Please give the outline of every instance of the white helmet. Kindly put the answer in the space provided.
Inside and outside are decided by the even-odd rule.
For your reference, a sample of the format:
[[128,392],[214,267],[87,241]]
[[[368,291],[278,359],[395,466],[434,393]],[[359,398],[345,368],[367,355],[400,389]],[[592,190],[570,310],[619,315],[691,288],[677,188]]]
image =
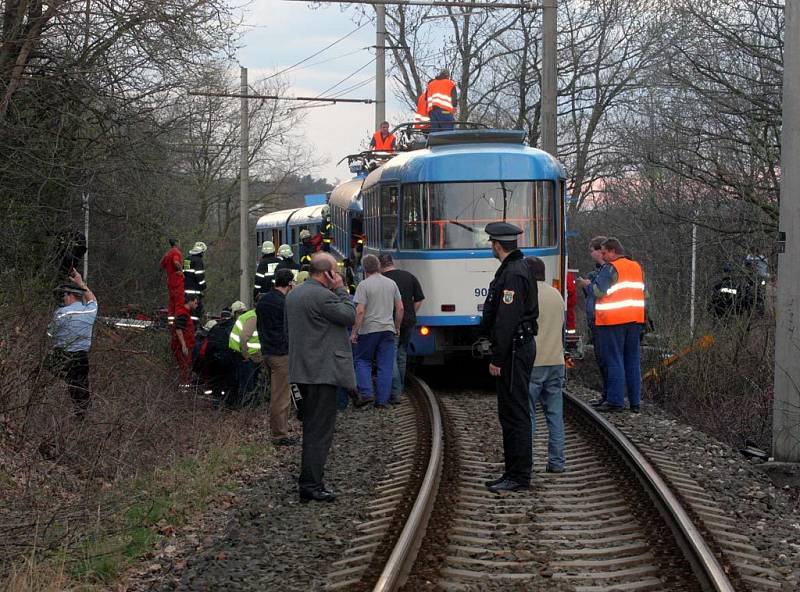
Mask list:
[[275,251],[275,247],[272,241],[264,241],[261,246],[261,250],[262,254],[273,254]]
[[191,255],[198,254],[206,252],[207,248],[206,244],[201,241],[197,241],[189,252]]
[[292,258],[293,254],[291,247],[287,244],[281,244],[278,250],[278,255],[285,259]]
[[302,229],[304,230],[301,230],[299,236],[300,240],[303,240],[307,238],[310,238],[311,234],[309,233],[311,232],[306,229]]
[[322,207],[321,212],[322,217],[326,217],[330,215],[330,207],[327,203]]

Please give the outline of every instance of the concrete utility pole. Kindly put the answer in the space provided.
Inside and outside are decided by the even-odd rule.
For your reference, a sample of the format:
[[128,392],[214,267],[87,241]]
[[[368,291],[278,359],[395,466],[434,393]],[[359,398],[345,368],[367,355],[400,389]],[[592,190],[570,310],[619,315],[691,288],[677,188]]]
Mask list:
[[773,412],[773,455],[776,461],[800,462],[800,356],[797,349],[800,344],[800,227],[800,98],[800,7],[800,3],[788,0],[785,7],[785,32],[781,156],[781,173],[779,245],[786,245],[782,253],[779,248],[777,287],[777,319],[775,341],[774,403]]
[[248,77],[246,68],[240,67],[241,81],[240,134],[240,145],[241,149],[240,160],[240,293],[239,298],[249,309],[250,305],[250,275],[249,271],[250,263],[249,210],[249,131],[248,92]]
[[375,111],[375,130],[379,129],[381,122],[385,120],[385,108],[386,104],[385,97],[385,80],[386,76],[385,53],[386,41],[385,16],[386,6],[382,4],[376,6],[376,78]]
[[557,5],[557,0],[548,0],[543,6],[543,54],[541,100],[541,121],[542,149],[557,158]]

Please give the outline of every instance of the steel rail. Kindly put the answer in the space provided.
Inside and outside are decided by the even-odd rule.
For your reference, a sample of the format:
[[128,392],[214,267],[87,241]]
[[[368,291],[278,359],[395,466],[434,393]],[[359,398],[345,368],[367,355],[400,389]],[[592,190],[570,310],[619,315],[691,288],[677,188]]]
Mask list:
[[565,400],[595,426],[631,467],[673,532],[678,543],[692,567],[703,590],[718,592],[734,592],[734,588],[721,565],[679,500],[658,473],[655,468],[629,439],[603,416],[583,401],[565,392]]
[[389,592],[399,589],[413,564],[426,531],[427,525],[437,494],[443,459],[444,444],[442,416],[437,402],[430,388],[421,380],[411,375],[411,378],[422,392],[428,404],[431,418],[431,449],[427,469],[416,499],[401,533],[374,587],[372,592]]

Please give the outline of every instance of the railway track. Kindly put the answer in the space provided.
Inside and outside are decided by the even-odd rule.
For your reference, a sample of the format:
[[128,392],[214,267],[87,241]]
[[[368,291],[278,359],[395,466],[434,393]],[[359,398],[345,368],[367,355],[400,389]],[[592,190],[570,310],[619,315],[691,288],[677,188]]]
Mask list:
[[369,511],[371,519],[359,526],[360,535],[328,576],[328,589],[389,591],[400,590],[573,590],[584,592],[607,590],[719,591],[781,589],[770,577],[769,567],[734,529],[730,518],[724,516],[668,463],[657,467],[621,433],[580,399],[565,397],[567,473],[545,473],[547,430],[538,413],[534,458],[535,471],[530,491],[496,496],[487,491],[483,482],[502,473],[502,463],[491,462],[481,424],[488,422],[486,401],[479,410],[475,399],[436,395],[421,381],[415,379],[415,395],[396,412],[405,434],[396,447],[401,459],[389,467]]

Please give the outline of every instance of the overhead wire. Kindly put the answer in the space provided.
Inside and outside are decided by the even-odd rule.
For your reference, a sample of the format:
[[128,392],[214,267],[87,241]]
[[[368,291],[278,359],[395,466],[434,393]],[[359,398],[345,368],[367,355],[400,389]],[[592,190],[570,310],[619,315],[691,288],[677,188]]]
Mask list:
[[350,32],[331,43],[323,48],[301,60],[261,80],[265,81],[278,76],[293,69],[326,51],[357,32],[366,26],[370,22],[366,22],[360,25]]

